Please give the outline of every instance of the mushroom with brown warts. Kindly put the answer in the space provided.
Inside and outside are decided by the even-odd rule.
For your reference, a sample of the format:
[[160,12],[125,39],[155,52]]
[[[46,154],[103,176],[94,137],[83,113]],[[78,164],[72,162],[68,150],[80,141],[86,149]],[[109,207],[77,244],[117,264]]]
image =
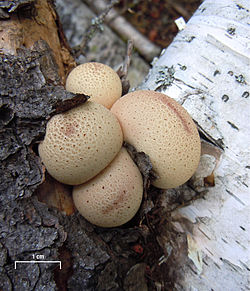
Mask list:
[[122,86],[121,81],[117,73],[110,67],[104,64],[95,62],[91,62],[89,63],[85,63],[78,66],[72,70],[67,78],[66,83],[66,90],[73,93],[79,93],[84,94],[90,96],[90,100],[101,104],[108,108],[110,108],[115,101],[121,97],[122,91]]
[[114,160],[99,174],[88,182],[73,188],[73,199],[76,207],[82,216],[95,225],[103,227],[114,227],[122,225],[132,219],[138,210],[142,201],[143,191],[143,182],[141,174],[139,170],[127,152],[123,147]]
[[91,101],[88,101],[83,104],[64,113],[53,116],[47,124],[45,139],[39,144],[39,155],[47,170],[51,176],[60,182],[71,185],[76,185],[84,183],[95,176],[106,167],[113,160],[120,150],[123,142],[123,135],[118,121],[114,115],[106,108],[102,105]]
[[117,116],[123,131],[125,141],[133,145],[139,151],[143,151],[150,157],[154,170],[159,176],[152,184],[157,187],[164,189],[176,187],[186,182],[194,173],[198,165],[200,158],[201,147],[200,138],[196,126],[188,112],[178,103],[173,99],[161,93],[148,90],[140,90],[127,94],[114,103],[110,111]]

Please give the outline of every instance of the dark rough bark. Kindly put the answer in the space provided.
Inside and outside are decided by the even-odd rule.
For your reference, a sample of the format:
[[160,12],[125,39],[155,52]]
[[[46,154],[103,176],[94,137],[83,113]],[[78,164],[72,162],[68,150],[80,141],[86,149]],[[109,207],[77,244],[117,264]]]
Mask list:
[[[56,212],[50,213],[46,205],[37,202],[35,198],[30,198],[43,178],[43,169],[39,159],[32,149],[35,143],[43,137],[48,117],[55,113],[66,100],[71,100],[74,95],[65,91],[62,87],[52,85],[47,81],[52,79],[55,85],[59,80],[56,70],[52,70],[53,59],[47,46],[47,49],[34,51],[22,50],[18,56],[0,55],[0,129],[1,140],[0,157],[1,161],[0,178],[0,236],[1,246],[0,250],[2,285],[2,290],[39,290],[46,283],[46,290],[54,290],[53,275],[50,270],[51,266],[23,265],[14,270],[14,260],[32,260],[32,254],[42,253],[49,260],[57,257],[57,247],[61,245],[65,239],[65,233],[62,226],[58,222]],[[47,280],[52,282],[47,286]],[[49,64],[48,69],[45,64]],[[76,96],[76,101],[80,98]]]
[[1,140],[0,157],[2,164],[0,171],[1,179],[1,195],[0,200],[1,204],[5,204],[14,200],[19,197],[25,198],[30,197],[42,179],[42,169],[41,164],[37,156],[32,152],[31,145],[35,142],[42,139],[45,132],[46,123],[48,117],[55,113],[60,102],[67,99],[71,99],[74,95],[65,91],[62,87],[50,85],[48,82],[53,76],[55,84],[59,78],[56,75],[56,71],[52,71],[53,66],[49,66],[49,72],[45,74],[46,67],[43,67],[44,62],[50,63],[51,55],[47,55],[43,52],[35,51],[31,52],[23,50],[18,57],[7,55],[0,55],[0,112]]

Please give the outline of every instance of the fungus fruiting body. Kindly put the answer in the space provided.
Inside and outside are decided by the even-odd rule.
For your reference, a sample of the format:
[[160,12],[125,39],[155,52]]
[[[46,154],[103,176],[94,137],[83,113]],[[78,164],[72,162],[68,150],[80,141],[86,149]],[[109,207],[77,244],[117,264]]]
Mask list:
[[83,183],[97,175],[101,171],[112,161],[119,151],[122,145],[123,137],[120,125],[115,116],[106,108],[103,105],[88,101],[83,104],[64,113],[53,116],[47,124],[46,133],[44,140],[39,146],[39,155],[50,175],[60,182],[71,185],[77,185]]
[[105,227],[114,227],[119,226],[127,222],[135,215],[139,208],[141,203],[143,191],[143,182],[141,174],[139,170],[125,149],[123,147],[121,150],[112,162],[100,173],[96,177],[81,185],[73,187],[73,197],[75,205],[79,212],[84,217],[90,222],[98,226]]
[[117,99],[121,97],[122,91],[122,86],[121,81],[117,73],[113,69],[106,65],[101,63],[93,62],[85,63],[78,66],[72,70],[67,78],[66,83],[66,90],[75,93],[81,93],[90,96],[91,100],[101,104],[108,108],[110,108]]
[[121,125],[123,132],[125,141],[133,145],[138,151],[142,151],[149,155],[154,169],[159,176],[153,183],[156,187],[164,189],[176,187],[186,182],[194,173],[198,165],[200,157],[200,140],[198,131],[192,119],[186,110],[178,103],[173,99],[161,93],[147,90],[141,90],[127,94],[114,103],[111,110],[117,117]]

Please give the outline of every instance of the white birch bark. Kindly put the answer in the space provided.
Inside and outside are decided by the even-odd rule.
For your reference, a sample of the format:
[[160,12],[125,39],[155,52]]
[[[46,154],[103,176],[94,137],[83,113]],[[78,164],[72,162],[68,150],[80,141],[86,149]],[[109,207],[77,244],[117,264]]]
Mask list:
[[[208,188],[208,192],[204,199],[197,200],[191,205],[176,211],[173,215],[177,217],[184,217],[193,223],[193,231],[186,231],[188,240],[190,262],[185,268],[185,277],[182,282],[178,282],[180,290],[250,290],[250,196],[250,183],[249,179],[250,163],[250,6],[249,0],[205,0],[187,24],[186,28],[179,33],[172,43],[155,63],[147,78],[140,88],[161,91],[174,98],[184,106],[199,126],[212,140],[223,148],[223,152],[220,163],[215,172],[215,187]],[[183,223],[179,223],[179,228],[184,230],[188,228]]]

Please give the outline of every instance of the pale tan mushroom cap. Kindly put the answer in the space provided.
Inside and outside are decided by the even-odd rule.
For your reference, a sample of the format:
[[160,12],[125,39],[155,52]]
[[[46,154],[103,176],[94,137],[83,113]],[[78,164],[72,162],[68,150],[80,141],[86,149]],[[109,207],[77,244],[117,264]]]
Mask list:
[[102,105],[88,101],[85,103],[64,113],[53,116],[47,125],[45,139],[39,146],[39,154],[48,172],[57,180],[65,184],[76,185],[83,183],[95,176],[102,170],[112,161],[119,151],[122,145],[123,139],[121,128],[117,119],[111,112]]
[[75,93],[81,93],[90,96],[91,100],[103,105],[109,109],[117,99],[121,97],[122,91],[122,87],[120,78],[114,70],[108,66],[100,63],[94,62],[82,64],[73,69],[67,78],[66,83],[66,90]]
[[185,109],[173,99],[164,94],[152,91],[140,90],[128,94],[119,99],[113,106],[111,110],[117,117],[121,125],[123,132],[125,141],[133,145],[138,151],[142,151],[149,155],[154,169],[160,178],[152,182],[154,186],[164,189],[176,187],[186,182],[194,173],[198,165],[200,158],[200,150],[201,148],[199,135],[196,127],[191,117]]
[[73,188],[73,199],[76,207],[82,216],[86,218],[90,222],[98,226],[105,227],[114,227],[119,226],[129,221],[135,215],[139,208],[142,200],[143,190],[143,181],[139,170],[125,149],[123,147],[111,164],[95,177],[86,183]]

